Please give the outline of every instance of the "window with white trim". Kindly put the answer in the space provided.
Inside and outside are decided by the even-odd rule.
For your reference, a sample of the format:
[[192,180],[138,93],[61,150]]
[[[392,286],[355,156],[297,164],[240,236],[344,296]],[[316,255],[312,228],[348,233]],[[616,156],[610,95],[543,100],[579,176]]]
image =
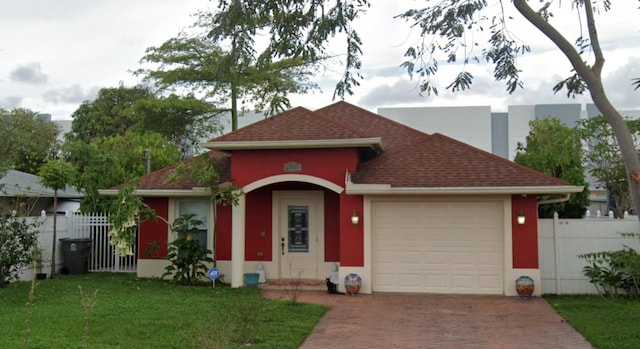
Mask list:
[[208,242],[209,212],[209,200],[185,200],[183,201],[179,201],[177,205],[177,218],[184,214],[190,214],[194,215],[193,219],[197,219],[203,223],[198,228],[198,233],[192,235],[192,239],[199,241],[204,248],[210,249]]

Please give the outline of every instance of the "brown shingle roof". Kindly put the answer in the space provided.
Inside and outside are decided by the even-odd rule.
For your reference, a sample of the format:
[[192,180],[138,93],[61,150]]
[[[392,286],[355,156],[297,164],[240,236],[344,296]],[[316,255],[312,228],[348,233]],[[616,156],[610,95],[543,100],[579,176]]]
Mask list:
[[298,107],[239,129],[235,131],[211,140],[211,142],[256,141],[284,141],[307,140],[350,139],[369,137],[358,133],[347,125],[335,121],[323,115],[301,107]]
[[393,187],[421,187],[434,188],[457,187],[499,187],[544,186],[565,186],[570,184],[556,178],[552,177],[473,147],[440,134],[425,135],[417,142],[406,147],[387,152],[378,157],[360,165],[356,173],[352,175],[352,182],[358,184],[389,184]]
[[[394,187],[433,188],[562,186],[570,184],[439,134],[429,135],[345,102],[338,102],[315,111],[299,107],[245,127],[212,140],[211,142],[241,142],[326,140],[380,137],[388,150],[372,159],[360,164],[356,173],[352,174],[352,182],[356,184],[389,184]],[[139,189],[168,190],[189,190],[198,184],[187,178],[173,182],[166,181],[178,164],[148,174],[141,178]],[[231,181],[230,167],[231,153],[212,150],[207,155],[217,160],[222,182]]]
[[[182,164],[188,165],[192,163],[195,158],[191,158],[186,160],[164,168],[150,173],[140,178],[140,182],[137,188],[139,190],[190,190],[194,187],[201,186],[189,178],[184,177],[174,181],[168,181],[168,179],[178,166]],[[208,156],[215,159],[216,165],[220,179],[220,183],[228,182],[230,180],[231,154],[213,150],[200,156]],[[114,189],[119,189],[122,185],[111,188]]]
[[397,122],[348,103],[343,101],[340,101],[320,109],[316,110],[316,114],[321,114],[339,123],[348,125],[367,137],[381,137],[387,149],[391,150],[395,148],[403,147],[415,142],[426,134]]

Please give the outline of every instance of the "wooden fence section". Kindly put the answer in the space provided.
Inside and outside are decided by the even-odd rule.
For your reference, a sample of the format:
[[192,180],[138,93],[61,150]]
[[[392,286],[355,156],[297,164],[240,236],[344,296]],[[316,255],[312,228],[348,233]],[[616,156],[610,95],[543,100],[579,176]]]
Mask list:
[[640,233],[640,223],[635,215],[624,219],[609,219],[608,217],[579,219],[540,219],[538,229],[539,261],[543,294],[593,294],[598,292],[595,287],[583,273],[583,268],[586,264],[585,260],[578,258],[580,254],[602,251],[622,249],[626,245],[640,251],[640,239],[634,238],[622,237],[620,233],[625,232]]

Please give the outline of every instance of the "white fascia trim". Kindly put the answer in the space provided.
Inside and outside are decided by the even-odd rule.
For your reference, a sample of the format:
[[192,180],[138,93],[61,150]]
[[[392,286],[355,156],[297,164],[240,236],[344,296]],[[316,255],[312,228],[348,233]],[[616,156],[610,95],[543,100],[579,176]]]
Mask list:
[[362,147],[367,147],[378,148],[382,150],[386,150],[381,137],[372,137],[370,138],[340,139],[316,140],[298,140],[276,141],[235,141],[207,142],[200,144],[205,148],[219,150],[238,150],[261,149],[293,149],[326,148],[339,148]]
[[346,194],[367,195],[382,195],[413,194],[417,195],[434,194],[445,194],[449,195],[462,194],[476,194],[480,195],[495,194],[564,194],[581,192],[584,187],[580,186],[560,186],[506,187],[443,187],[425,188],[403,187],[392,187],[387,184],[358,184],[346,183]]
[[[192,189],[186,189],[182,190],[176,189],[170,189],[166,190],[160,189],[138,189],[134,190],[133,194],[138,196],[153,197],[207,197],[212,195],[208,187],[192,187]],[[98,191],[100,195],[112,196],[116,196],[119,190],[113,189],[103,189]],[[230,182],[224,182],[219,185],[220,188],[226,188],[232,185]]]
[[[206,188],[194,188],[191,190],[160,190],[148,189],[136,190],[132,193],[137,196],[152,197],[206,197],[210,196],[210,191]],[[99,190],[99,195],[114,196],[118,195],[118,190],[108,189],[103,190]]]
[[283,175],[277,175],[264,178],[261,179],[248,184],[242,188],[243,192],[246,193],[250,192],[261,187],[276,183],[293,181],[309,183],[317,185],[328,189],[338,194],[342,193],[345,189],[331,182],[321,178],[308,175],[296,174],[285,174]]

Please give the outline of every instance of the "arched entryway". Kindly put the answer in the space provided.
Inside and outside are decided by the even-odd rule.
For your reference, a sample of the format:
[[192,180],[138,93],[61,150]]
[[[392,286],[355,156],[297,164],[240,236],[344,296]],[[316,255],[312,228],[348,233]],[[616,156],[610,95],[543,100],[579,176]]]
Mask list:
[[287,174],[265,178],[244,186],[242,195],[237,206],[233,207],[231,282],[233,287],[241,287],[243,273],[253,271],[257,263],[262,263],[267,273],[267,278],[280,279],[294,278],[315,279],[324,278],[330,270],[330,266],[339,259],[339,227],[340,195],[345,189],[324,179],[306,175]]

